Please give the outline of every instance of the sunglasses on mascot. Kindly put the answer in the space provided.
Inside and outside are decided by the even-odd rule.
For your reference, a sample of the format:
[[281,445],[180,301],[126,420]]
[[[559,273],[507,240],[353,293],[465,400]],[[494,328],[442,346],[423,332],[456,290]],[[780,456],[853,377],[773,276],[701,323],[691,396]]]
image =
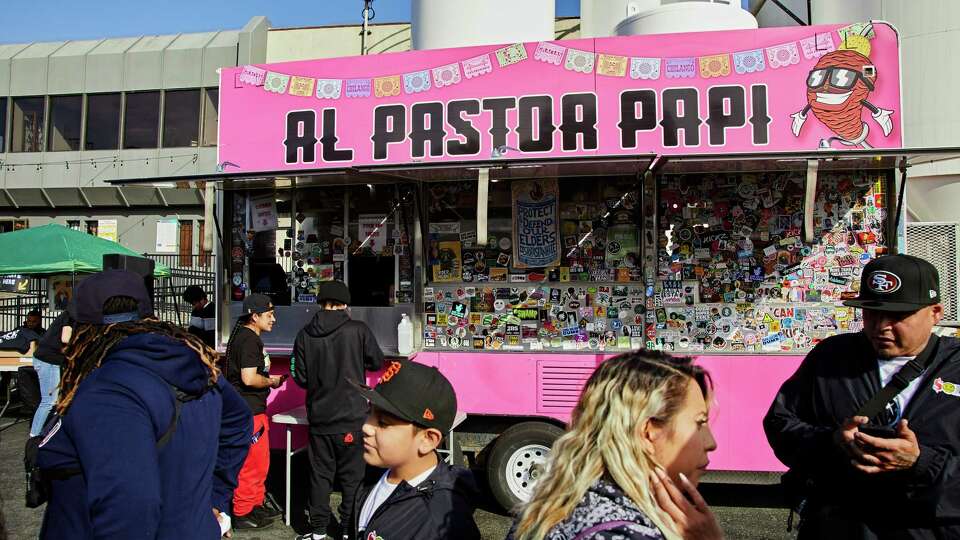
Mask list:
[[861,72],[847,68],[835,67],[828,68],[816,69],[810,71],[807,79],[807,86],[812,89],[819,88],[828,82],[831,87],[845,90],[853,87],[858,79],[862,80],[870,92],[874,90],[874,83]]

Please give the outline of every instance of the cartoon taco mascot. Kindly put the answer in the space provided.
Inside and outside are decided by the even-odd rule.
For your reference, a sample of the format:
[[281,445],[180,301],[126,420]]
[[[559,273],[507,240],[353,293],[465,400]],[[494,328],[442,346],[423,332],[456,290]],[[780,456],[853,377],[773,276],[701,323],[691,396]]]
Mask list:
[[820,141],[819,148],[828,150],[835,141],[845,146],[871,148],[866,141],[869,134],[869,126],[862,118],[862,109],[867,108],[885,136],[890,134],[893,127],[891,116],[894,111],[879,108],[866,99],[876,86],[878,74],[869,57],[871,47],[869,38],[874,36],[871,24],[863,24],[841,29],[842,42],[839,48],[822,56],[807,76],[807,104],[802,110],[791,115],[793,134],[798,137],[811,109],[816,118],[836,135]]

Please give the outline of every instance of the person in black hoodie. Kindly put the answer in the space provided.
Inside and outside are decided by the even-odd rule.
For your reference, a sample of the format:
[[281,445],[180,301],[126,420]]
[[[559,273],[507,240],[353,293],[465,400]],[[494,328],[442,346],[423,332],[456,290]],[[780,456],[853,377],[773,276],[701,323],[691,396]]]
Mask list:
[[383,356],[373,333],[363,322],[351,320],[347,311],[350,300],[349,290],[343,282],[334,281],[321,284],[318,297],[322,308],[296,336],[290,366],[291,376],[298,385],[306,389],[306,402],[310,432],[308,451],[311,468],[311,488],[308,506],[310,533],[299,536],[298,540],[316,540],[325,538],[331,515],[329,500],[331,486],[335,481],[341,485],[343,495],[339,513],[343,524],[352,522],[354,514],[354,497],[365,471],[362,454],[361,429],[368,410],[366,401],[349,386],[348,380],[364,380],[364,370],[376,371],[382,367]]
[[392,361],[374,389],[357,384],[358,392],[371,402],[370,414],[363,426],[363,458],[369,466],[386,469],[376,482],[362,487],[355,498],[356,517],[350,524],[349,537],[360,539],[417,540],[473,540],[481,537],[473,516],[477,491],[470,471],[440,461],[436,451],[446,433],[451,430],[457,411],[456,395],[450,382],[435,368],[412,362]]

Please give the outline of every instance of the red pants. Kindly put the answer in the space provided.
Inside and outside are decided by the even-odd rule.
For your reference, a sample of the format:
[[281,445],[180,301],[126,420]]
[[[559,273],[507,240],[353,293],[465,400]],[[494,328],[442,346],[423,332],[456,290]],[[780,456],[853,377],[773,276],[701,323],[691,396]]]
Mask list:
[[235,516],[247,515],[254,507],[263,504],[265,496],[265,482],[269,468],[270,447],[268,434],[269,428],[268,418],[266,414],[253,415],[253,436],[259,435],[256,441],[251,444],[248,454],[238,476],[238,484],[234,493],[233,510]]

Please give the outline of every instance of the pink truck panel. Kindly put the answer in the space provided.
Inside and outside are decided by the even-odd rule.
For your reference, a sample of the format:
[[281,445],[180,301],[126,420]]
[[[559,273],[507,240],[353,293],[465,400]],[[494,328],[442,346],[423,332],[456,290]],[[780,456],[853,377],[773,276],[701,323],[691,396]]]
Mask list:
[[[547,417],[567,422],[584,383],[598,364],[611,355],[425,352],[416,354],[416,362],[438,367],[457,390],[459,409],[471,415],[503,415],[527,417]],[[715,409],[710,422],[719,446],[711,455],[711,469],[729,471],[784,471],[785,467],[776,459],[766,441],[762,427],[762,419],[780,386],[798,367],[802,357],[796,356],[700,356],[697,361],[711,373],[716,389]],[[291,379],[278,390],[272,392],[268,400],[268,415],[283,412],[303,405],[305,393]],[[271,448],[285,447],[284,426],[275,424],[271,428]],[[276,356],[271,372],[277,374],[290,372],[287,358]],[[306,445],[305,427],[294,427],[294,447]],[[370,374],[368,384],[376,384],[377,374]]]

